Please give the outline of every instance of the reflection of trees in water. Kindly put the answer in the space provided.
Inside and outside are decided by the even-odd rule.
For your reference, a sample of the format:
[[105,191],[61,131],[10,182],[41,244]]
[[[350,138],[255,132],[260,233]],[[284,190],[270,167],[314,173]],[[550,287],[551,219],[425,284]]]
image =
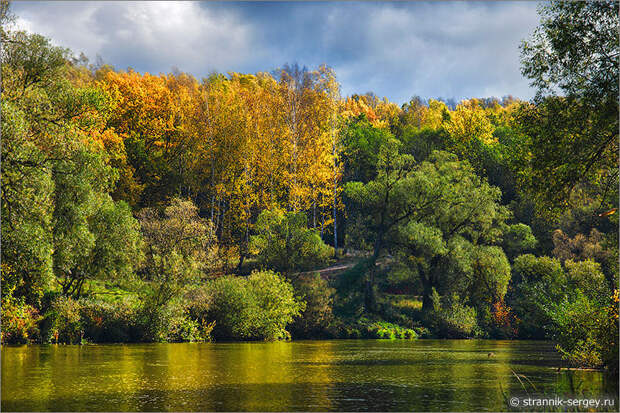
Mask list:
[[[343,340],[335,341],[121,345],[2,347],[2,410],[21,410],[204,411],[286,411],[290,410],[353,411],[410,411],[415,410],[432,411],[505,410],[503,391],[510,396],[525,393],[513,372],[526,375],[541,392],[570,394],[576,388],[593,397],[612,393],[601,373],[589,371],[558,372],[559,358],[549,343],[482,340]],[[545,360],[557,368],[544,365]]]

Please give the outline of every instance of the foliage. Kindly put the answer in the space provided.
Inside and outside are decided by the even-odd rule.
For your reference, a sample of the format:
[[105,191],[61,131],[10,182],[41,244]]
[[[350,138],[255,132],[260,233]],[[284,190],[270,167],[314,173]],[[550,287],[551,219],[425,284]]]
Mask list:
[[399,325],[385,321],[376,317],[370,318],[363,317],[354,319],[336,319],[334,323],[330,326],[330,335],[335,338],[354,339],[364,338],[367,339],[414,339],[418,338],[418,334],[412,329],[403,327]]
[[89,298],[80,300],[79,303],[80,308],[79,311],[84,331],[84,337],[88,340],[94,342],[133,342],[138,341],[142,338],[139,333],[144,328],[137,323],[137,307],[136,303],[130,300],[126,299],[109,302]]
[[520,337],[527,338],[545,338],[551,323],[548,313],[551,305],[563,298],[567,283],[567,279],[559,261],[548,257],[536,257],[530,254],[526,254],[516,258],[512,270],[513,289],[510,294],[510,303],[518,320],[517,325]]
[[292,324],[290,328],[291,332],[293,338],[313,338],[325,336],[328,328],[334,317],[332,312],[333,300],[335,289],[331,288],[326,280],[321,277],[319,273],[314,273],[307,275],[302,273],[294,279],[292,283],[296,293],[306,304],[305,308]]
[[[314,70],[288,64],[271,73],[212,75],[200,81],[185,73],[150,74],[91,64],[42,36],[12,29],[8,3],[1,3],[1,124],[2,342],[206,341],[213,338],[253,340],[298,337],[412,338],[416,336],[530,338],[555,338],[563,355],[574,365],[603,366],[617,371],[617,301],[618,263],[618,17],[614,1],[572,3],[553,1],[540,6],[541,25],[522,46],[522,70],[539,92],[531,103],[510,97],[474,99],[448,103],[415,97],[401,107],[371,93],[341,98],[335,72],[325,64]],[[337,250],[357,262],[330,282],[316,274],[300,273],[326,266]],[[258,266],[265,270],[243,278],[229,275]],[[419,299],[385,294],[406,291]]]
[[596,299],[602,299],[609,296],[610,293],[607,287],[604,274],[602,273],[600,264],[592,260],[588,260],[575,262],[571,260],[567,260],[564,264],[569,286],[584,292],[587,296]]
[[538,243],[534,236],[530,227],[522,223],[517,224],[512,224],[504,231],[502,243],[502,248],[510,260],[514,260],[519,255],[527,253],[531,253]]
[[364,116],[356,119],[350,119],[347,127],[342,129],[342,135],[340,138],[343,146],[342,161],[344,166],[345,174],[343,178],[344,182],[352,182],[357,181],[365,183],[375,178],[377,171],[377,165],[380,148],[394,137],[385,129],[375,128]]
[[265,210],[259,215],[256,225],[257,235],[251,237],[251,250],[256,253],[259,263],[266,269],[271,269],[287,274],[297,271],[301,271],[319,267],[327,264],[329,259],[333,254],[333,249],[324,244],[317,232],[306,227],[306,218],[303,213],[287,212],[280,210]]
[[248,278],[229,276],[221,277],[211,282],[207,287],[212,293],[211,301],[212,305],[208,311],[209,319],[216,322],[212,335],[217,339],[258,340],[274,340],[290,338],[286,328],[305,308],[305,303],[294,296],[293,286],[281,276],[271,271],[253,272]]
[[471,140],[476,140],[488,145],[494,142],[493,132],[494,128],[476,99],[472,99],[468,101],[464,101],[457,106],[456,110],[450,114],[450,120],[446,125],[446,129],[457,148],[461,145],[467,144]]
[[475,250],[472,257],[472,278],[471,283],[468,288],[471,302],[479,305],[485,302],[489,304],[495,303],[503,301],[511,276],[511,269],[508,261],[502,249],[496,246],[482,246]]
[[204,342],[211,341],[211,337],[210,335],[216,323],[214,322],[209,323],[203,320],[197,320],[189,316],[189,312],[187,309],[174,315],[170,320],[169,324],[165,330],[165,340],[171,342]]
[[601,357],[601,344],[597,339],[597,331],[606,316],[601,305],[596,301],[589,298],[578,289],[574,296],[566,297],[563,301],[553,304],[549,312],[552,321],[551,334],[552,338],[558,343],[557,348],[564,359],[574,366],[585,367],[599,367],[603,365]]
[[192,317],[186,307],[178,303],[170,304],[158,309],[146,308],[138,301],[127,297],[119,300],[106,301],[101,299],[87,298],[76,300],[69,297],[60,296],[53,301],[46,317],[47,328],[44,334],[44,340],[56,343],[74,344],[88,341],[97,343],[106,342],[198,341],[210,341],[210,333],[214,325]]
[[210,222],[200,217],[196,206],[190,201],[175,198],[163,210],[155,208],[148,208],[140,211],[139,218],[146,245],[147,257],[142,276],[151,288],[149,297],[151,301],[149,305],[155,309],[165,305],[191,280],[199,280],[215,259],[215,243],[213,231]]
[[596,331],[597,335],[597,340],[601,349],[601,360],[612,376],[617,375],[619,366],[619,316],[618,318],[620,300],[618,290],[616,288],[613,293],[609,298],[603,311],[602,319]]
[[523,72],[542,93],[553,91],[553,86],[557,86],[568,94],[581,96],[595,100],[609,96],[618,96],[617,76],[618,72],[617,63],[618,54],[617,33],[618,18],[615,3],[611,1],[592,3],[567,3],[559,1],[554,1],[539,8],[541,19],[540,25],[535,31],[530,41],[525,41],[521,44]]
[[6,292],[7,286],[3,284],[3,295],[1,304],[2,308],[1,319],[0,343],[5,344],[25,344],[33,341],[39,339],[39,332],[38,323],[41,318],[37,309],[34,307],[25,303],[23,298],[16,298],[12,296],[12,291]]
[[[530,40],[522,43],[522,73],[532,81],[532,85],[538,88],[538,104],[526,106],[518,118],[528,139],[525,146],[528,155],[522,167],[524,184],[536,197],[537,202],[543,207],[562,205],[569,200],[570,191],[579,183],[587,180],[617,187],[618,143],[618,52],[617,31],[618,23],[617,4],[612,1],[575,3],[558,1],[553,1],[540,7],[541,22]],[[566,97],[544,96],[562,91]],[[617,194],[609,198],[617,205]]]
[[445,296],[441,300],[434,289],[433,291],[433,306],[432,313],[428,315],[436,335],[445,338],[468,338],[474,336],[478,332],[477,313],[475,309],[463,304],[458,295],[454,294],[450,296]]
[[46,316],[52,320],[50,334],[53,343],[74,344],[80,344],[84,338],[84,332],[83,323],[80,314],[81,306],[80,302],[69,297],[61,296],[54,300],[49,311]]

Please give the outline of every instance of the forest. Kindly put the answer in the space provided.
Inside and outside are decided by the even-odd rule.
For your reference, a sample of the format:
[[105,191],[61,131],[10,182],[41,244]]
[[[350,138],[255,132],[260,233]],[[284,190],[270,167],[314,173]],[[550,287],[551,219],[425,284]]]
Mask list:
[[258,340],[344,338],[483,338],[552,340],[569,366],[618,370],[618,25],[617,2],[551,2],[540,9],[540,26],[521,46],[522,72],[538,90],[531,102],[513,98],[471,98],[454,105],[441,100],[415,97],[401,106],[369,93],[341,97],[336,73],[327,64],[314,69],[288,63],[267,73],[215,73],[201,80],[179,70],[159,75],[117,69],[102,62],[92,63],[40,35],[14,29],[10,3],[1,2],[2,44],[1,340],[3,344]]

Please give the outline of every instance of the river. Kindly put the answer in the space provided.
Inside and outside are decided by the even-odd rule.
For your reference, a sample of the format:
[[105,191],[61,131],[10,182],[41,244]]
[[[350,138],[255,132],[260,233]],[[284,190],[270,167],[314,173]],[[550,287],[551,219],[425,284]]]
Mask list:
[[332,340],[316,341],[234,343],[189,343],[68,346],[56,345],[3,346],[1,356],[1,406],[3,411],[384,411],[507,411],[507,397],[534,392],[549,394],[564,392],[595,396],[610,395],[603,373],[591,371],[558,372],[561,362],[551,343],[527,341],[466,340]]

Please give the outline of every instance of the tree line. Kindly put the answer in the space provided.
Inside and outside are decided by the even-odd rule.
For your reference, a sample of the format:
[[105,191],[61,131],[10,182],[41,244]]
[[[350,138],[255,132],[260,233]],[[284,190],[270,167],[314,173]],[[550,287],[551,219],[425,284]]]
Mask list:
[[[521,46],[523,73],[539,91],[530,103],[514,98],[471,98],[449,107],[443,100],[414,98],[401,106],[370,93],[341,97],[335,72],[326,65],[313,69],[288,64],[267,74],[216,73],[200,80],[182,72],[154,75],[88,62],[42,36],[13,29],[9,3],[2,2],[2,342],[157,341],[310,337],[481,337],[554,339],[565,359],[574,365],[617,368],[618,302],[618,56],[616,3],[550,3],[542,7],[540,28]],[[337,261],[348,270],[331,278],[312,273]]]

